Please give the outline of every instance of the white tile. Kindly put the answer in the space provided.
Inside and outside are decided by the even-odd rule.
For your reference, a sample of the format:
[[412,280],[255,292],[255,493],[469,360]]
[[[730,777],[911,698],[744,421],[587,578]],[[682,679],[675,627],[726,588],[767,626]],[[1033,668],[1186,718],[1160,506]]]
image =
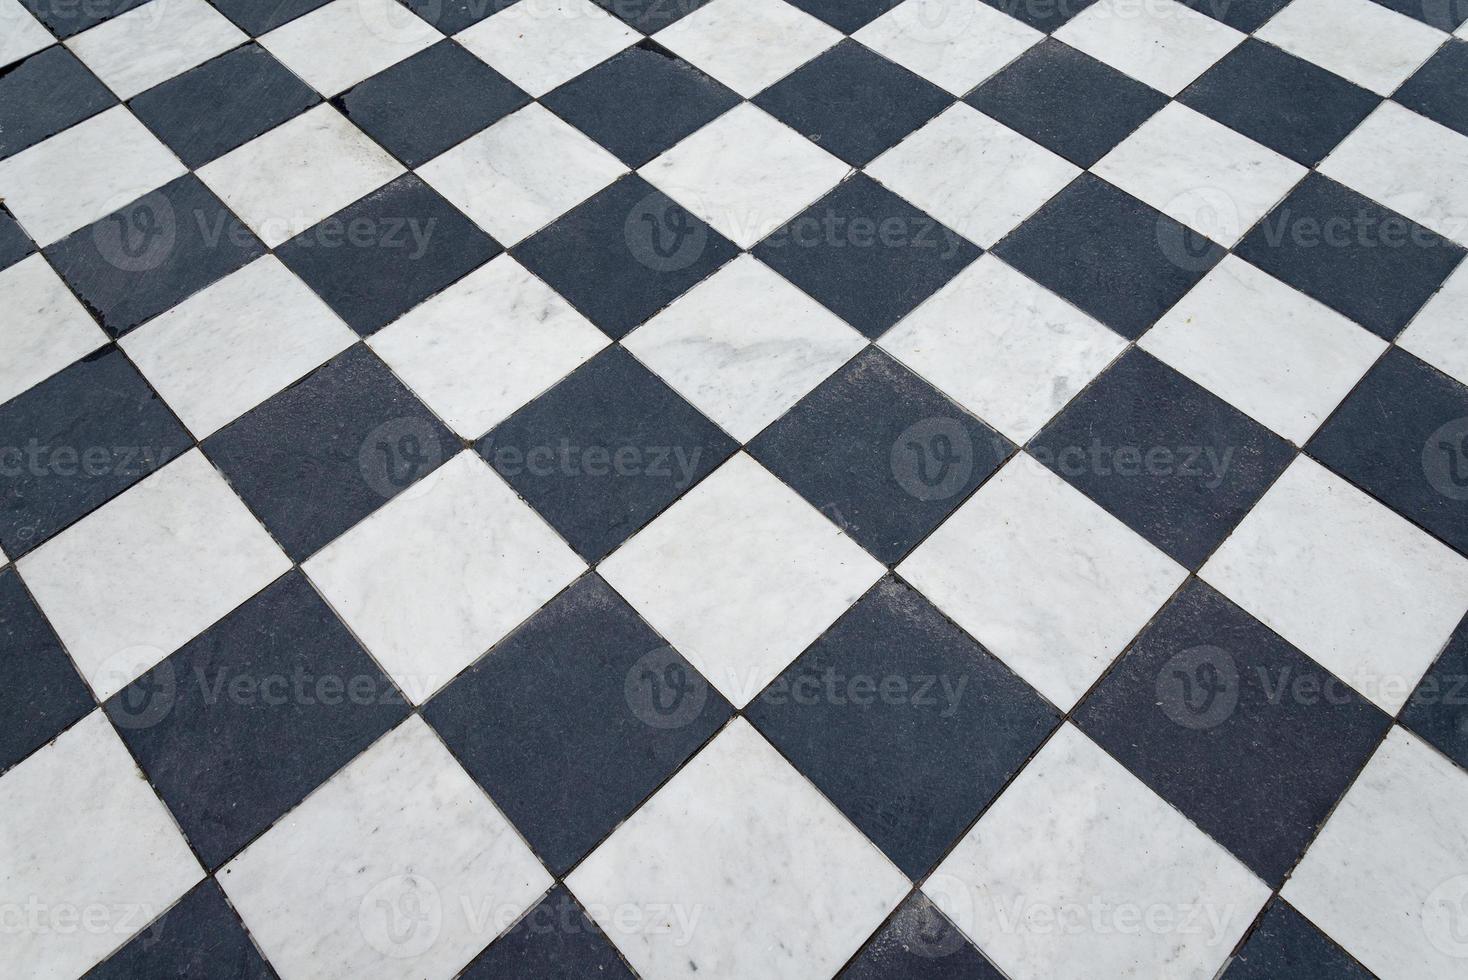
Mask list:
[[1269,896],[1271,890],[1239,862],[1068,722],[1056,733],[924,884],[924,892],[1013,980],[1087,980],[1101,976],[1118,980],[1208,980],[1216,975]]
[[364,520],[301,566],[344,621],[411,700],[420,704],[579,575],[587,566],[473,451],[466,450]]
[[1282,891],[1285,898],[1382,980],[1460,980],[1468,953],[1468,815],[1468,775],[1404,729],[1395,727],[1353,784]]
[[645,980],[697,977],[784,980],[832,976],[903,898],[911,884],[854,826],[743,719],[738,717],[566,879],[570,889]]
[[357,341],[357,335],[310,289],[271,255],[267,254],[120,339],[119,344],[200,441],[274,395]]
[[865,172],[948,227],[985,248],[989,248],[1073,180],[1082,171],[1055,154],[961,102],[953,106],[871,163]]
[[614,181],[627,168],[602,147],[536,103],[510,115],[419,168],[416,173],[504,245],[509,246],[540,229]]
[[70,980],[86,972],[156,918],[204,876],[177,827],[101,711],[96,710],[0,778],[0,878],[6,905],[6,928],[0,930],[0,959],[7,975],[28,980]]
[[368,977],[402,980],[449,980],[554,883],[516,831],[420,718],[414,715],[341,770],[220,871],[217,878],[266,957],[286,979],[341,980]]
[[116,106],[0,162],[0,198],[38,245],[45,247],[187,172],[185,166],[123,106]]
[[905,0],[852,35],[855,40],[956,95],[964,95],[1045,38],[1045,34],[978,0]]
[[443,35],[396,0],[335,0],[261,36],[258,43],[324,96],[335,95],[443,39]]
[[1468,245],[1468,138],[1392,102],[1385,102],[1354,131],[1319,165],[1319,171],[1457,243]]
[[1054,37],[1173,97],[1246,38],[1243,33],[1172,0],[1100,0],[1054,33]]
[[1295,0],[1256,33],[1256,37],[1321,66],[1382,96],[1390,95],[1420,67],[1449,36],[1445,33],[1369,0]]
[[639,174],[741,247],[750,248],[843,180],[850,167],[753,105],[744,102],[641,168]]
[[190,450],[16,562],[18,571],[99,699],[106,698],[183,645],[290,568],[290,562],[222,478],[197,450]]
[[106,343],[107,337],[41,255],[34,254],[0,272],[0,307],[8,311],[0,320],[0,403],[4,403]]
[[608,338],[560,296],[507,255],[502,255],[422,304],[368,340],[368,344],[439,417],[464,438],[477,438],[559,381],[610,342]]
[[1304,456],[1298,457],[1202,569],[1199,576],[1391,714],[1398,711],[1468,609],[1468,560]]
[[1036,461],[1022,453],[1004,467],[897,568],[899,573],[1057,706],[1068,711],[1186,578],[1186,570]]
[[599,572],[723,694],[741,708],[858,599],[883,574],[883,567],[785,484],[745,454],[740,452],[599,565]]
[[0,67],[6,66],[55,43],[55,39],[43,25],[32,16],[19,0],[0,0]]
[[1468,262],[1464,262],[1398,338],[1397,344],[1468,386],[1468,331],[1462,327],[1468,320]]
[[463,46],[536,98],[581,74],[640,39],[642,35],[588,0],[521,0],[455,36]]
[[1386,343],[1348,319],[1236,257],[1228,256],[1141,338],[1138,345],[1286,438],[1302,446],[1384,352]]
[[880,345],[957,402],[1016,443],[1026,443],[1126,347],[1125,339],[989,254],[967,268],[881,338]]
[[220,157],[197,171],[197,175],[270,247],[275,247],[397,177],[405,169],[328,104],[322,104]]
[[65,41],[68,48],[120,98],[127,99],[247,41],[247,36],[204,0],[151,0]]
[[643,363],[741,443],[746,443],[867,345],[865,339],[828,310],[747,253],[730,262],[625,339],[623,344]]
[[842,40],[842,33],[782,0],[714,0],[654,35],[655,40],[748,99]]

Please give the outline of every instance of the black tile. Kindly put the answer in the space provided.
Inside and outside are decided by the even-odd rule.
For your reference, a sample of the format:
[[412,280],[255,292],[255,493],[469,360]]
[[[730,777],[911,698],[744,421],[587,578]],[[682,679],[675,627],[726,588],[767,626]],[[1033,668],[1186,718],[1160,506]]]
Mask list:
[[1314,167],[1342,141],[1381,101],[1380,97],[1320,67],[1273,46],[1250,38],[1223,58],[1179,96],[1179,101],[1307,167]]
[[136,116],[189,167],[198,168],[297,115],[319,102],[321,97],[262,48],[252,42],[164,82],[133,98],[128,105]]
[[1308,454],[1459,550],[1468,553],[1468,388],[1395,347],[1368,373],[1306,447]]
[[207,866],[220,866],[410,711],[400,694],[298,571],[291,571],[108,700],[105,711]]
[[1400,722],[1437,748],[1464,769],[1468,769],[1468,618],[1464,619],[1433,666],[1428,670],[1399,716]]
[[[209,0],[212,5],[247,33],[257,38],[266,33],[322,6],[331,0]],[[68,0],[49,0],[59,4]]]
[[5,159],[115,104],[116,98],[66,47],[54,45],[0,72],[0,159]]
[[29,596],[13,567],[0,570],[0,715],[6,722],[0,729],[0,773],[14,765],[91,711],[95,704],[51,626]]
[[1374,0],[1379,4],[1390,9],[1414,18],[1429,25],[1448,32],[1453,32],[1468,19],[1468,4],[1461,0]]
[[628,174],[512,250],[515,257],[546,282],[613,339],[619,339],[739,253],[736,246],[636,174]]
[[14,560],[187,450],[192,439],[118,348],[110,346],[88,356],[0,406],[0,547]]
[[409,172],[277,247],[276,255],[358,333],[366,337],[500,253],[500,245],[415,174]]
[[479,441],[478,451],[587,561],[599,561],[735,452],[739,445],[619,346],[600,353],[542,396],[522,408]]
[[982,253],[980,249],[866,175],[858,172],[754,248],[755,255],[867,336],[877,338],[955,276]]
[[623,51],[543,97],[540,103],[591,137],[630,167],[640,167],[740,102],[738,95],[700,70],[648,39]]
[[881,581],[748,705],[744,714],[910,878],[925,876],[1057,724],[1060,716],[1036,693],[909,586],[890,577]]
[[1003,980],[1003,975],[989,963],[972,943],[920,891],[906,900],[845,969],[839,975],[839,980]]
[[9,211],[0,203],[0,270],[7,268],[35,251],[35,246]]
[[965,102],[1079,166],[1089,168],[1170,101],[1166,95],[1057,40],[1049,39],[1030,49],[967,96]]
[[1162,610],[1073,716],[1076,724],[1139,778],[1274,887],[1278,887],[1391,726],[1390,717],[1200,580],[1194,580]]
[[596,4],[612,13],[631,26],[650,35],[679,20],[703,6],[712,0],[591,0]]
[[420,18],[437,28],[445,35],[453,35],[513,4],[519,0],[399,0]]
[[1042,31],[1051,32],[1059,28],[1098,0],[1026,0],[981,0],[987,5],[1004,12]]
[[411,168],[421,165],[529,102],[529,97],[510,81],[455,42],[446,39],[394,65],[334,99],[346,117]]
[[1372,980],[1373,975],[1358,964],[1343,950],[1284,901],[1277,898],[1269,907],[1258,925],[1220,978],[1226,980]]
[[846,34],[851,34],[898,5],[903,0],[788,0],[792,6],[799,8],[816,17]]
[[264,254],[265,246],[195,175],[186,174],[44,249],[47,259],[112,337],[120,336]]
[[848,38],[771,86],[753,100],[755,104],[852,166],[863,166],[894,145],[953,103],[952,95]]
[[749,443],[749,452],[885,564],[894,564],[913,548],[997,468],[1013,447],[1010,443],[879,349],[869,348],[819,386]]
[[63,40],[147,2],[147,0],[92,0],[86,3],[75,0],[21,0],[22,4],[55,35]]
[[1237,255],[1346,316],[1385,339],[1393,340],[1449,275],[1466,253],[1461,247],[1369,199],[1325,177],[1312,173],[1233,250]]
[[1287,442],[1191,380],[1139,349],[1127,351],[1030,442],[1031,454],[1181,564],[1195,570],[1243,518],[1296,455]]
[[202,446],[237,492],[295,560],[303,560],[456,453],[457,441],[368,349],[358,344],[209,438]]
[[1251,33],[1261,27],[1277,13],[1289,4],[1292,0],[1180,0],[1184,5],[1246,33]]
[[995,247],[996,255],[1129,339],[1136,339],[1180,299],[1224,256],[1223,248],[1091,174],[1083,174]]
[[[1453,39],[1441,48],[1424,66],[1394,94],[1394,101],[1462,134],[1468,135],[1468,41]],[[1468,4],[1463,8],[1468,12]]]
[[423,708],[425,717],[556,874],[562,875],[684,763],[733,714],[730,706],[677,652],[670,647],[597,575],[591,572],[541,610]]
[[260,955],[213,878],[206,878],[185,895],[175,906],[140,932],[125,946],[85,975],[85,980],[166,980],[170,977],[191,980],[275,980],[277,975]]
[[609,941],[589,918],[564,886],[557,885],[543,900],[489,947],[460,975],[459,980],[581,980],[636,980]]

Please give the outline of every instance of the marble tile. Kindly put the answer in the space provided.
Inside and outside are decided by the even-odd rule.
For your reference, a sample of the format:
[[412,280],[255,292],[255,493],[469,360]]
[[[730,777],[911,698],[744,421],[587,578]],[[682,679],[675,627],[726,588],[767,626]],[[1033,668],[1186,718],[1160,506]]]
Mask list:
[[536,98],[591,68],[640,39],[641,34],[587,0],[521,0],[458,34],[455,38],[471,52]]
[[30,14],[19,0],[0,0],[0,24],[5,27],[0,33],[0,69],[54,43],[55,39],[45,27]]
[[282,976],[338,980],[368,976],[406,980],[449,980],[554,883],[510,824],[420,718],[413,716],[355,759],[221,870],[217,879],[258,944]]
[[645,980],[756,977],[780,980],[832,975],[899,903],[910,887],[907,879],[743,719],[736,719],[567,878],[567,885]]
[[1172,0],[1148,0],[1144,4],[1131,0],[1100,0],[1055,32],[1054,37],[1173,97],[1243,40],[1246,35]]
[[1295,0],[1256,33],[1256,37],[1325,68],[1380,95],[1389,96],[1421,66],[1449,36],[1443,32],[1370,0]]
[[1463,330],[1463,324],[1468,321],[1468,263],[1463,263],[1397,339],[1398,345],[1468,386],[1468,331]]
[[324,96],[332,96],[432,45],[442,39],[442,34],[395,0],[335,0],[260,37],[259,44]]
[[931,81],[957,97],[965,94],[1045,38],[1043,33],[978,0],[905,0],[853,34],[853,38],[890,60]]
[[1468,608],[1468,561],[1306,457],[1298,457],[1200,571],[1200,576],[1390,714],[1400,709]]
[[0,321],[0,403],[4,403],[106,343],[108,338],[57,275],[40,255],[32,255],[14,265],[0,271],[0,305],[10,312]]
[[655,40],[748,99],[841,40],[842,33],[782,0],[715,0],[654,35]]
[[152,0],[67,40],[65,45],[120,98],[128,99],[246,41],[248,37],[204,0]]

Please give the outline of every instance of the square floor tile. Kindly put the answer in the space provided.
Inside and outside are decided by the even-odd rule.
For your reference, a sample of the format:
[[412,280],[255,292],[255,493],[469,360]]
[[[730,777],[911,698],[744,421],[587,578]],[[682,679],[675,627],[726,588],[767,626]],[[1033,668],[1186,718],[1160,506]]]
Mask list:
[[440,41],[443,35],[395,0],[335,0],[261,36],[259,43],[320,93],[330,97]]
[[295,561],[302,561],[433,470],[454,451],[457,441],[414,397],[379,359],[361,345],[353,347],[208,438],[203,447],[240,495]]
[[203,975],[207,970],[228,969],[236,980],[276,980],[276,976],[258,951],[213,879],[207,877],[163,915],[87,975],[87,980],[129,980],[141,976],[157,977]]
[[0,707],[9,721],[0,734],[0,773],[52,740],[55,736],[90,712],[95,705],[56,634],[32,600],[13,567],[0,571]]
[[587,0],[520,0],[457,35],[456,39],[482,60],[536,98],[579,75],[641,38],[639,33]]
[[966,97],[970,105],[1082,168],[1091,166],[1167,103],[1167,98],[1153,88],[1057,40],[1048,39],[1023,54]]
[[1460,328],[1468,312],[1468,264],[1460,264],[1458,268],[1398,338],[1398,345],[1468,386],[1468,334]]
[[857,173],[761,243],[753,254],[870,338],[877,338],[979,256],[981,250],[863,173]]
[[515,3],[520,0],[398,0],[420,18],[438,29],[445,35],[454,35]]
[[1041,40],[1042,33],[978,0],[903,0],[889,7],[893,8],[852,35],[856,41],[934,83],[955,96],[962,96]]
[[1308,458],[1299,457],[1199,573],[1206,581],[1386,711],[1395,712],[1403,705],[1468,608],[1468,561]]
[[407,714],[408,707],[392,685],[298,572],[281,578],[109,700],[105,710],[207,866],[216,869]]
[[1468,42],[1453,40],[1441,48],[1424,66],[1396,91],[1393,100],[1420,114],[1460,133],[1468,135]]
[[368,344],[423,401],[460,436],[474,440],[563,378],[608,344],[608,338],[557,294],[508,256],[500,256],[419,306],[370,339]]
[[1341,315],[1234,256],[1228,256],[1139,340],[1139,346],[1295,444],[1303,446],[1387,347],[1384,342]]
[[1179,0],[1186,6],[1244,32],[1253,32],[1263,25],[1280,10],[1293,0],[1224,0]]
[[1411,76],[1448,39],[1446,34],[1411,18],[1403,16],[1372,0],[1295,0],[1256,33],[1258,38],[1314,63],[1380,95],[1388,96]]
[[1285,898],[1382,980],[1447,980],[1460,975],[1465,944],[1459,929],[1468,877],[1468,775],[1401,728],[1394,728],[1348,793],[1283,890]]
[[795,661],[748,708],[745,715],[764,734],[908,875],[916,880],[927,873],[1060,720],[1054,709],[909,586],[887,577]]
[[881,346],[976,416],[1017,444],[1027,441],[1126,347],[1123,338],[992,256],[985,255],[882,337]]
[[[300,806],[226,866],[218,880],[265,955],[284,976],[307,976],[329,980],[366,976],[448,980],[549,888],[553,881],[505,819],[421,719],[412,717],[336,774]],[[402,917],[408,909],[430,918]]]
[[1468,618],[1464,618],[1444,650],[1424,676],[1399,714],[1400,723],[1435,747],[1463,768],[1468,771]]
[[1285,902],[1276,898],[1270,905],[1219,980],[1269,980],[1284,976],[1325,980],[1372,980],[1372,976],[1343,950]]
[[1464,257],[1464,249],[1382,205],[1316,173],[1307,178],[1235,248],[1235,254],[1348,317],[1384,339],[1392,340],[1422,307]]
[[209,0],[224,14],[254,37],[259,37],[280,26],[290,22],[326,4],[330,0],[276,0],[272,3],[262,4],[255,0]]
[[1185,579],[1185,570],[1031,458],[1021,453],[973,495],[957,512],[896,569],[940,609],[1060,708],[1068,711]]
[[711,0],[591,0],[629,25],[647,34],[651,34],[688,15]]
[[[570,875],[566,885],[590,910],[640,975],[651,980],[685,976],[696,970],[722,976],[756,976],[779,980],[834,973],[908,892],[910,882],[743,719],[737,719]],[[672,904],[639,932],[614,931],[611,911],[621,907],[646,908],[649,901]],[[701,908],[697,927],[689,931],[672,913]],[[749,943],[750,933],[771,937],[765,942]]]
[[783,0],[714,0],[656,34],[654,39],[748,99],[843,39],[840,32]]
[[852,34],[898,4],[902,0],[788,0],[791,4],[827,23],[846,34]]
[[[0,858],[0,879],[18,904],[15,915],[23,915],[27,900],[39,904],[39,922],[36,928],[9,928],[0,934],[0,954],[13,972],[38,980],[67,980],[86,971],[169,906],[203,876],[201,870],[163,806],[141,775],[101,712],[95,712],[0,779],[0,817],[7,829],[7,844]],[[89,928],[78,928],[78,913],[90,909]]]
[[152,0],[69,39],[66,44],[88,68],[122,99],[128,99],[245,42],[248,37],[205,0]]
[[473,453],[466,450],[305,563],[303,568],[328,601],[412,702],[420,704],[585,570],[585,566],[523,502]]
[[883,352],[871,348],[856,357],[750,443],[749,452],[884,564],[899,561],[999,466],[1014,447]]
[[989,6],[1002,11],[1034,28],[1048,33],[1054,31],[1097,1],[1095,0],[1064,0],[1058,3],[1042,3],[1038,4],[1024,0],[982,0]]
[[107,338],[76,298],[41,256],[33,255],[5,269],[0,269],[0,304],[11,312],[0,322],[0,405],[24,392],[107,342]]
[[117,98],[63,46],[53,45],[0,75],[0,160],[11,156],[115,104]]
[[882,575],[883,567],[768,471],[740,452],[600,565],[600,573],[736,707],[742,707],[863,594]]
[[624,339],[624,346],[697,408],[742,443],[750,440],[866,345],[864,339],[833,314],[750,255],[740,255]]
[[518,980],[527,976],[547,980],[574,980],[593,976],[601,980],[636,980],[616,950],[563,885],[557,885],[542,900],[472,962],[458,980]]
[[1461,4],[1432,2],[1424,3],[1419,0],[1375,0],[1375,2],[1444,31],[1452,31],[1468,21],[1468,9],[1463,8]]
[[731,716],[730,706],[599,577],[591,573],[556,598],[428,704],[423,713],[451,749],[555,872],[564,873],[635,809]]
[[0,68],[16,62],[55,43],[55,37],[28,11],[27,7],[42,7],[40,0],[29,0],[25,6],[20,0],[0,0],[0,17],[4,18],[7,28],[5,35],[0,40]]
[[608,336],[618,340],[738,254],[738,248],[676,201],[635,174],[625,176],[512,250],[515,257],[566,299]]
[[542,98],[540,103],[590,136],[630,168],[642,166],[741,101],[736,94],[717,81],[649,39],[624,50]]
[[1172,0],[1153,0],[1141,5],[1128,0],[1100,0],[1056,31],[1054,37],[1173,97],[1242,41],[1246,35]]
[[[1271,890],[1226,852],[1068,723],[1053,737],[924,885],[925,894],[1015,980],[1066,977],[1213,976],[1269,897]],[[1147,909],[1167,909],[1170,916],[1194,915],[1208,923],[1192,928],[1135,927],[1125,923],[1134,914],[1140,919]]]
[[951,977],[955,980],[1004,980],[1002,976],[964,934],[956,927],[919,891],[909,896],[862,950],[838,975],[843,980],[922,980],[934,977]]
[[19,0],[23,6],[58,37],[64,39],[117,16],[146,2],[146,0],[99,0],[95,3],[86,5],[65,3],[60,0]]

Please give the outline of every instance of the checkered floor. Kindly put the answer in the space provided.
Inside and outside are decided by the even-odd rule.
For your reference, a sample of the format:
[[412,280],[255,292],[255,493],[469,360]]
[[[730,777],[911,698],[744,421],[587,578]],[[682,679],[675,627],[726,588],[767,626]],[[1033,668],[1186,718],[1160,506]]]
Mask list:
[[1468,0],[0,0],[0,974],[17,978],[924,980],[1458,978],[1468,969]]

